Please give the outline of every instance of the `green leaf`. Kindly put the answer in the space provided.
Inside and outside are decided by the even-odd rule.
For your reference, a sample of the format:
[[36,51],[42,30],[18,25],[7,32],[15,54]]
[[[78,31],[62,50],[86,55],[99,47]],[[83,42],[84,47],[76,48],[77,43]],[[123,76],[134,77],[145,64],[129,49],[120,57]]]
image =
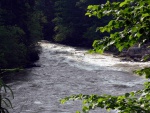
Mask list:
[[136,94],[134,92],[130,92],[130,96],[134,97],[133,96]]
[[123,7],[124,5],[129,4],[127,3],[131,0],[126,0],[120,4],[119,7]]
[[102,33],[106,31],[106,28],[105,27],[101,27],[99,28]]
[[132,32],[137,32],[138,31],[138,27],[134,26],[136,27],[133,27],[131,28]]
[[142,14],[142,17],[145,17],[150,16],[150,14],[148,13],[144,13],[146,14]]
[[148,13],[144,13],[146,14],[142,14],[140,21],[143,22],[146,17],[150,17],[150,14]]
[[103,54],[104,50],[100,49],[96,51],[99,52],[97,53]]
[[65,99],[61,99],[60,102],[62,104],[66,103],[67,100]]
[[142,33],[141,35],[138,31],[135,35],[135,37],[136,37],[140,38],[142,35]]
[[122,51],[124,47],[123,46],[119,46],[118,50],[121,51]]
[[82,111],[84,112],[88,112],[89,110],[90,109],[86,106],[83,106]]

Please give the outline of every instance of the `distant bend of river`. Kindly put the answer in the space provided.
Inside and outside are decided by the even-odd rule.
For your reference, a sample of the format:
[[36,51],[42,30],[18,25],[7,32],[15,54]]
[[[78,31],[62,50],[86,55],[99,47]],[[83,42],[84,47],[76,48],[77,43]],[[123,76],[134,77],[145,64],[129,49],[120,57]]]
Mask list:
[[[11,82],[8,84],[12,89],[14,93],[15,99],[12,100],[13,108],[14,110],[10,109],[10,113],[75,113],[76,110],[81,110],[81,101],[68,102],[64,105],[61,105],[59,101],[62,98],[74,94],[107,94],[118,95],[123,94],[126,92],[134,91],[143,88],[142,84],[147,80],[131,73],[133,69],[142,68],[140,67],[149,66],[150,62],[144,63],[126,62],[122,62],[118,59],[111,56],[102,55],[96,54],[92,55],[87,53],[87,50],[71,47],[63,45],[46,42],[42,41],[40,44],[42,48],[42,52],[40,55],[40,60],[35,63],[41,67],[34,67],[25,71],[19,73],[13,77]],[[91,113],[107,113],[107,111],[103,109],[97,109],[90,112]],[[117,113],[117,111],[112,111],[109,113]]]

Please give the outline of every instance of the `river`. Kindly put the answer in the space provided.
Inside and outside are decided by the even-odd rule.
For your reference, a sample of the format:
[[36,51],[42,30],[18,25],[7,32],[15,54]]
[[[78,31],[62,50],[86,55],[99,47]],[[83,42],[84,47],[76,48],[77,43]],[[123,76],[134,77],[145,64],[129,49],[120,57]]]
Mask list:
[[[119,95],[129,91],[133,91],[143,88],[142,84],[147,80],[142,77],[140,77],[134,74],[133,75],[131,70],[150,65],[150,63],[122,62],[118,58],[114,58],[110,55],[102,55],[96,54],[92,55],[87,53],[87,50],[58,44],[49,43],[44,41],[39,43],[42,47],[42,51],[40,55],[40,60],[36,63],[40,67],[34,67],[21,72],[14,76],[11,81],[8,85],[12,88],[15,97],[12,101],[13,107],[13,111],[11,108],[9,113],[75,113],[76,110],[81,110],[81,101],[68,102],[64,105],[60,104],[59,100],[64,97],[73,94],[106,94]],[[97,109],[90,112],[91,113],[107,113],[107,111],[103,109]],[[117,113],[117,111],[112,111],[109,113]]]

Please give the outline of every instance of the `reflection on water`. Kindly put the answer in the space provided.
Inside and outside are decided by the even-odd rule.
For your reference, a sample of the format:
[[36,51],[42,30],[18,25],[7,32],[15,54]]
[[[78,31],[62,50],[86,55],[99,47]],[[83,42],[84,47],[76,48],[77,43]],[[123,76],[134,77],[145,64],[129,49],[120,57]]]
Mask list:
[[[40,57],[40,60],[35,63],[41,66],[39,67],[35,67],[31,69],[27,69],[25,73],[18,73],[18,75],[14,76],[12,80],[14,80],[8,84],[12,87],[16,99],[12,100],[14,108],[10,113],[75,113],[76,110],[81,110],[81,104],[79,101],[73,102],[69,102],[63,106],[59,102],[60,99],[66,96],[73,94],[81,94],[79,93],[88,94],[108,94],[119,95],[131,91],[141,89],[145,79],[132,74],[130,70],[144,66],[148,66],[150,63],[142,63],[124,62],[120,62],[120,60],[111,56],[107,56],[95,54],[96,55],[87,54],[87,50],[82,50],[71,47],[58,44],[47,43],[45,42],[41,42],[42,50]],[[108,113],[103,109],[93,110],[92,113]],[[114,113],[117,111],[112,111],[109,113]]]

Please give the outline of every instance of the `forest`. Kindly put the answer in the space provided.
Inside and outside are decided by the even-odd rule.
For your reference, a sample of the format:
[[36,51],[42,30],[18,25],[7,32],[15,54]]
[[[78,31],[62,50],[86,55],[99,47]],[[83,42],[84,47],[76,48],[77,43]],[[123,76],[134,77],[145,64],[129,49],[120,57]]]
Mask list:
[[[122,2],[123,0],[80,0],[14,0],[1,0],[0,3],[0,72],[6,69],[24,68],[31,67],[33,63],[39,59],[40,50],[38,43],[41,40],[47,40],[56,43],[66,44],[67,45],[81,47],[86,47],[90,48],[93,46],[95,52],[102,53],[110,47],[115,46],[115,50],[121,51],[125,48],[128,48],[138,43],[142,44],[149,43],[150,31],[149,33],[150,13],[149,15],[150,2],[146,0],[125,0]],[[92,95],[73,95],[73,96],[64,98],[61,102],[64,103],[70,99],[85,99],[85,106],[83,106],[83,112],[87,112],[92,109],[98,107],[102,108],[105,106],[109,109],[117,109],[122,110],[122,113],[127,113],[131,111],[138,111],[144,113],[148,113],[150,109],[148,105],[149,105],[150,93],[149,94],[150,85],[148,81],[145,85],[145,89],[139,92],[135,92],[127,93],[123,96],[116,96],[106,95],[102,96]],[[141,70],[134,72],[140,75],[145,74],[148,79],[150,75],[149,67]],[[141,98],[138,100],[136,97],[140,94]],[[145,59],[150,58],[149,53]],[[141,108],[141,104],[143,105]],[[76,113],[80,113],[79,111]]]
[[21,0],[22,1],[16,0],[17,1],[9,0],[1,0],[0,3],[0,69],[9,68],[15,68],[20,67],[22,68],[30,66],[32,62],[38,60],[38,55],[39,51],[37,49],[37,42],[43,39],[59,43],[68,44],[68,45],[86,47],[90,47],[95,39],[100,39],[105,35],[96,32],[96,27],[103,25],[107,23],[110,17],[105,18],[100,21],[100,20],[95,17],[90,18],[84,15],[89,4],[96,4],[105,3],[105,0],[101,1],[97,0],[90,1],[92,0],[63,0],[65,1],[59,0]]

